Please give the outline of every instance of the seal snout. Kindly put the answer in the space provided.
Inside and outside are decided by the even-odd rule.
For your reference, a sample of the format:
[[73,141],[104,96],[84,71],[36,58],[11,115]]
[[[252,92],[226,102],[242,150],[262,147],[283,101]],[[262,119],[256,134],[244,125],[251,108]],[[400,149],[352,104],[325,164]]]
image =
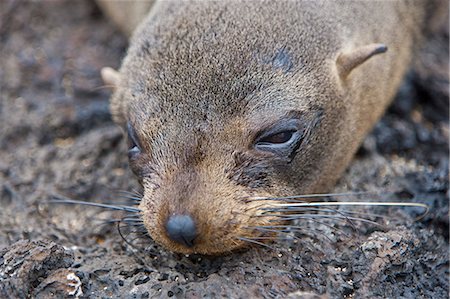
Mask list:
[[193,247],[194,243],[194,240],[196,236],[196,226],[194,221],[191,216],[187,215],[171,215],[168,220],[166,224],[166,230],[168,235],[171,240],[180,244],[184,245],[188,247]]

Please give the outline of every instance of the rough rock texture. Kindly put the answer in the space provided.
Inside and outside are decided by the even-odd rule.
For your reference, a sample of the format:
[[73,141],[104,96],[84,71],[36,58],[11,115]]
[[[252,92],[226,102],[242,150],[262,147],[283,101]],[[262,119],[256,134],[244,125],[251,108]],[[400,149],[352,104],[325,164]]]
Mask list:
[[[6,248],[0,251],[0,297],[5,298],[24,298],[33,295],[40,298],[47,298],[42,292],[49,283],[47,280],[62,273],[68,271],[66,268],[74,263],[73,253],[50,241],[31,241],[21,240]],[[74,278],[70,280],[79,280],[74,273],[69,271],[65,276]],[[64,295],[70,295],[70,288]]]
[[364,143],[349,169],[336,188],[336,192],[368,190],[380,192],[375,196],[349,197],[344,200],[401,200],[427,203],[431,211],[418,222],[413,220],[422,213],[420,209],[357,208],[357,211],[388,216],[380,219],[373,215],[363,215],[370,220],[377,220],[382,226],[358,222],[332,221],[322,224],[307,220],[299,222],[306,230],[272,244],[273,249],[257,248],[222,257],[183,256],[168,252],[145,238],[134,240],[125,231],[124,236],[134,247],[123,241],[114,225],[103,225],[98,219],[115,219],[119,214],[93,208],[48,204],[53,195],[61,194],[74,199],[101,202],[120,201],[117,190],[138,190],[138,184],[128,169],[125,145],[119,129],[112,123],[108,110],[108,91],[103,87],[98,73],[102,66],[117,67],[126,48],[126,40],[101,14],[91,1],[38,2],[0,1],[0,296],[49,298],[53,294],[57,297],[95,297],[150,298],[154,297],[195,298],[206,297],[263,298],[444,298],[448,296],[448,168],[448,27],[444,26],[425,49],[415,69],[411,72],[392,107]]

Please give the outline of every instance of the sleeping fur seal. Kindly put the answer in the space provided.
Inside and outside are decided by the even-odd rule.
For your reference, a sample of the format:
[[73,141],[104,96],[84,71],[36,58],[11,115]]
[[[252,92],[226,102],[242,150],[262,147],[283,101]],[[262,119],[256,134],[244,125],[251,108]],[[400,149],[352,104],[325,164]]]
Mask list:
[[140,207],[145,226],[153,239],[170,250],[183,253],[223,254],[248,245],[253,241],[271,234],[257,228],[278,223],[279,218],[264,211],[280,197],[324,192],[333,186],[348,164],[364,137],[380,117],[395,95],[411,60],[415,46],[420,43],[427,10],[427,1],[406,1],[159,1],[154,4],[149,14],[133,34],[128,52],[118,73],[108,67],[102,73],[106,83],[116,86],[110,105],[114,120],[128,132],[130,166],[142,183],[144,192]]

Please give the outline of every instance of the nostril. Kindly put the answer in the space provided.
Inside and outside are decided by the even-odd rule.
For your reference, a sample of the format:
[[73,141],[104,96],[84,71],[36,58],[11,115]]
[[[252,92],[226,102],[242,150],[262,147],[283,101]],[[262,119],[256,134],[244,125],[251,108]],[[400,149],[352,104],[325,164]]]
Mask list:
[[168,235],[171,240],[189,247],[192,247],[194,244],[194,240],[196,236],[196,228],[194,220],[190,216],[186,215],[173,215],[169,217],[169,218],[166,224],[166,230]]

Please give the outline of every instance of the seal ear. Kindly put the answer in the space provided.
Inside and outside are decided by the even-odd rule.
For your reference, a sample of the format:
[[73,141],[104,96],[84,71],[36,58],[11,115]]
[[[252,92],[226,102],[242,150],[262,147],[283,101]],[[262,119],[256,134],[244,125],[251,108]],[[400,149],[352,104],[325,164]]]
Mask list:
[[120,76],[119,72],[109,67],[105,67],[101,69],[101,76],[105,84],[115,90],[119,86]]
[[106,86],[111,88],[114,92],[111,97],[109,103],[110,111],[113,119],[116,123],[120,125],[125,125],[126,121],[123,114],[123,109],[124,101],[122,101],[123,91],[118,90],[120,82],[120,76],[119,72],[109,67],[105,67],[101,69],[101,76]]
[[337,70],[340,77],[343,81],[349,75],[352,70],[366,61],[373,56],[377,54],[385,53],[387,50],[387,46],[383,44],[371,44],[364,46],[360,47],[350,52],[344,52],[339,55],[336,61]]

